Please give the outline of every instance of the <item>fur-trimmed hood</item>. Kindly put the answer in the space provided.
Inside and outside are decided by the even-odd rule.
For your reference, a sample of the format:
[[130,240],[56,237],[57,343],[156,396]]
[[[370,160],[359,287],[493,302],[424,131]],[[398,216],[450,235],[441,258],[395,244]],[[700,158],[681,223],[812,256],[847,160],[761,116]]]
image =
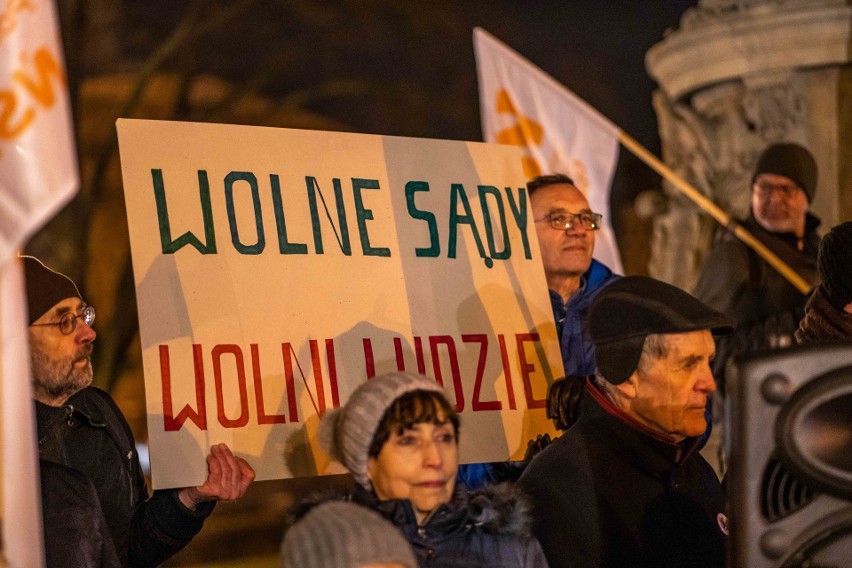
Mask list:
[[495,485],[489,485],[468,494],[468,508],[470,515],[470,519],[491,533],[513,535],[529,539],[532,535],[531,502],[518,486],[510,483],[502,483]]
[[[478,527],[490,534],[516,536],[522,538],[531,538],[531,504],[525,494],[514,484],[502,483],[495,485],[490,485],[470,492],[461,484],[457,485],[453,500],[437,509],[426,522],[427,527],[434,522],[442,525],[448,522],[458,528],[465,525],[469,527]],[[394,500],[382,501],[372,492],[358,486],[353,493],[332,490],[314,493],[291,508],[286,515],[285,526],[289,527],[318,505],[331,500],[345,500],[352,501],[379,511],[396,525],[413,523],[416,525],[414,510],[408,500]]]
[[397,528],[411,545],[421,567],[442,568],[465,566],[524,566],[528,568],[546,568],[547,562],[538,542],[531,534],[531,519],[529,502],[519,487],[507,483],[490,486],[471,492],[463,485],[457,485],[452,501],[436,508],[422,524],[418,524],[413,506],[408,499],[379,500],[375,493],[358,485],[350,494],[330,493],[315,494],[290,511],[291,522],[306,514],[313,507],[330,499],[346,499],[379,512]]

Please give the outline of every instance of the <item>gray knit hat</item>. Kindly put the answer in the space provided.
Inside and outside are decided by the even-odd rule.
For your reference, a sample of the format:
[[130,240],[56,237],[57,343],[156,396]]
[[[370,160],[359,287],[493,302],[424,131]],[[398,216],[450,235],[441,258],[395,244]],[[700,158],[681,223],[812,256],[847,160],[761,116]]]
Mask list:
[[360,385],[352,394],[344,406],[327,413],[320,422],[319,437],[320,443],[331,456],[345,466],[352,474],[356,482],[366,489],[372,489],[367,474],[368,453],[380,421],[388,407],[397,399],[412,391],[429,391],[444,394],[443,387],[434,380],[424,376],[400,372],[396,372],[375,377]]
[[356,568],[376,564],[399,564],[406,568],[417,568],[417,563],[411,546],[396,527],[372,510],[348,501],[329,501],[316,506],[286,532],[281,551],[282,568]]

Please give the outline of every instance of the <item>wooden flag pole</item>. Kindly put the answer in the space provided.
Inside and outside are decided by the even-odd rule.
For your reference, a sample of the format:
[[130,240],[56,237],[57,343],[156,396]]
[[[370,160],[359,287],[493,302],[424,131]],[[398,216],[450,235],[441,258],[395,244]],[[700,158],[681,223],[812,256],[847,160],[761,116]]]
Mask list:
[[739,239],[752,249],[803,294],[808,294],[811,290],[811,285],[806,281],[786,263],[757,239],[736,220],[721,209],[712,201],[687,182],[629,135],[619,129],[619,141],[623,145],[641,160],[658,173],[722,225],[726,227]]

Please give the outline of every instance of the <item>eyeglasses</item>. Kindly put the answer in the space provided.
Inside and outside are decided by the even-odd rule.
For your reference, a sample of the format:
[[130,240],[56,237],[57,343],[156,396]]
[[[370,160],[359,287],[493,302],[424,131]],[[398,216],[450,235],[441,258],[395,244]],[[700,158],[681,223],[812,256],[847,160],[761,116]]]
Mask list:
[[69,335],[74,332],[77,326],[77,320],[82,319],[87,325],[91,326],[95,320],[95,309],[91,306],[84,306],[79,314],[75,314],[71,312],[65,313],[57,322],[38,324],[31,324],[31,326],[57,326],[62,334]]
[[559,212],[552,213],[541,219],[535,220],[535,222],[548,222],[553,229],[560,230],[569,230],[575,228],[575,219],[579,219],[580,224],[587,230],[597,230],[601,227],[602,214],[588,212],[576,213]]
[[754,184],[754,191],[760,196],[765,197],[777,191],[782,197],[788,198],[797,194],[797,192],[802,191],[798,186],[790,184],[774,184],[767,182],[758,182]]

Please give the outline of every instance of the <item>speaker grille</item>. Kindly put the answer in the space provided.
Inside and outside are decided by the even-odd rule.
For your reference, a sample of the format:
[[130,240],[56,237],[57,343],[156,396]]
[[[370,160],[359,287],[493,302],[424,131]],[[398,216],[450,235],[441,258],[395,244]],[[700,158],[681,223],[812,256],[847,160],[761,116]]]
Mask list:
[[770,523],[787,516],[804,507],[818,495],[794,477],[774,455],[768,461],[762,481],[762,499],[761,508],[764,516]]

